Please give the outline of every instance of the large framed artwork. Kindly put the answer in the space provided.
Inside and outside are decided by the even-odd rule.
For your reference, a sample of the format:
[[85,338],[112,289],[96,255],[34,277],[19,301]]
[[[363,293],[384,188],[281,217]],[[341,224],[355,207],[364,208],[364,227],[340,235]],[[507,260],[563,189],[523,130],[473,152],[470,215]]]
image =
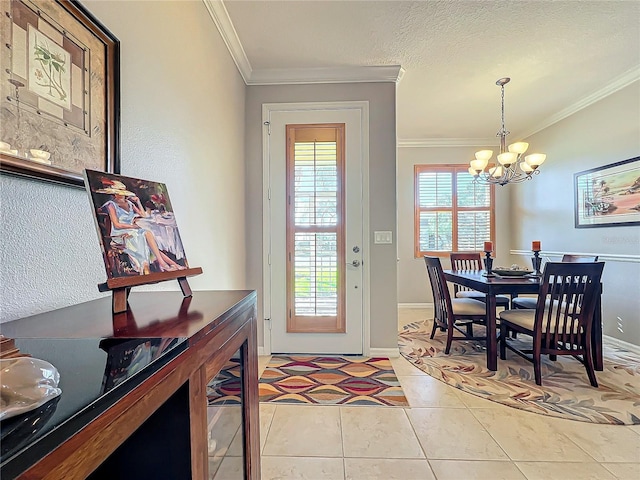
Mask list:
[[0,89],[0,168],[2,172],[38,179],[82,187],[84,183],[82,173],[85,168],[112,173],[119,172],[119,40],[75,0],[3,0],[1,24]]
[[576,173],[574,177],[575,195],[575,228],[583,228],[617,226],[640,225],[640,157],[635,157],[630,159]]

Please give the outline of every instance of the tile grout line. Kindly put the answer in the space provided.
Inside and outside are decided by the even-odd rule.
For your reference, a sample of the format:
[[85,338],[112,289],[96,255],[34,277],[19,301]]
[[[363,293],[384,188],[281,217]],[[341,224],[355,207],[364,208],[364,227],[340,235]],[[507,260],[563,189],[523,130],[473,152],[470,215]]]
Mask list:
[[578,449],[584,452],[588,457],[592,458],[594,462],[598,463],[602,463],[600,461],[583,448],[575,441],[569,436],[552,425],[549,426],[555,431],[555,432],[564,437],[568,439],[570,443],[571,443],[578,447]]
[[263,452],[266,447],[271,426],[275,417],[276,409],[277,411],[278,406],[276,405],[274,409],[273,413],[271,416],[271,418],[267,427],[267,430],[265,434],[265,439],[264,444],[260,449],[261,457],[263,454]]
[[[491,432],[480,420],[475,414],[476,413],[472,410],[474,409],[469,409],[472,415],[481,426],[489,435],[493,440],[505,454],[509,460],[510,461],[515,464],[516,461],[527,461],[525,460],[516,460],[512,458],[497,438],[494,437]],[[474,410],[482,410],[478,408]]]
[[[434,470],[432,466],[425,450],[415,429],[415,427],[411,421],[411,417],[407,412],[405,407],[405,414],[411,428],[423,454],[429,468],[434,478],[434,479],[438,480]],[[411,405],[408,409],[412,409]]]

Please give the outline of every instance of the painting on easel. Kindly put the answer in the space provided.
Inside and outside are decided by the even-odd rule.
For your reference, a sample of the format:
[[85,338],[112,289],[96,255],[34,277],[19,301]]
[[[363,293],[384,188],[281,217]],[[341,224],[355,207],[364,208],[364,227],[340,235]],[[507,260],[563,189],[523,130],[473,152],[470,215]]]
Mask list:
[[166,272],[175,272],[174,278],[189,267],[166,186],[161,183],[85,169],[85,186],[91,199],[108,279],[140,276]]

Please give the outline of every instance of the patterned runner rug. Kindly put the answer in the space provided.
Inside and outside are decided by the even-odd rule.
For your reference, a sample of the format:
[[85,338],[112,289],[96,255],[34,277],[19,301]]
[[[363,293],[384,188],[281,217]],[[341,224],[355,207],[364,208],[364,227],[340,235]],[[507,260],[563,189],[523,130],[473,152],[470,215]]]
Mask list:
[[[411,323],[405,326],[399,336],[399,346],[401,354],[420,369],[437,379],[469,393],[509,406],[546,415],[587,422],[609,424],[640,424],[640,356],[611,345],[604,345],[604,372],[595,372],[600,388],[591,388],[584,366],[572,357],[560,357],[554,362],[543,355],[542,374],[542,386],[536,385],[533,376],[533,365],[509,351],[505,361],[498,359],[498,369],[495,373],[486,369],[486,353],[481,342],[453,341],[450,355],[444,355],[446,336],[443,332],[436,332],[434,339],[430,341],[431,321]],[[527,336],[520,336],[512,342],[526,342]]]
[[407,400],[388,358],[354,357],[297,356],[273,356],[269,364],[260,378],[259,388],[260,402],[290,403],[299,404],[351,405],[386,406],[408,406]]
[[239,360],[233,358],[228,360],[216,377],[211,380],[207,386],[208,406],[236,405],[241,405],[242,382],[241,377],[241,366]]

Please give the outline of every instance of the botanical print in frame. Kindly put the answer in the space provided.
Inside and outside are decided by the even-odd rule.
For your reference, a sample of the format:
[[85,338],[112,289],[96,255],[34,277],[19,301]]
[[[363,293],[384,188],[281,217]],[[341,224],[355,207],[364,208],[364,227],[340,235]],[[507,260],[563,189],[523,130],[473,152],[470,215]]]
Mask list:
[[640,156],[630,159],[577,173],[574,175],[575,197],[575,228],[583,228],[632,225],[640,225]]
[[78,87],[83,86],[85,77],[82,65],[74,65],[71,60],[71,52],[66,51],[63,47],[32,26],[28,24],[28,45],[27,52],[28,80],[27,85],[28,89],[40,98],[63,107],[62,113],[72,109],[72,96],[74,100],[73,106],[84,110],[87,96],[80,91],[71,92],[71,71],[79,80]]
[[75,0],[0,0],[3,15],[0,19],[2,37],[0,67],[0,165],[3,172],[83,187],[83,168],[117,173],[119,166],[119,41]]
[[102,250],[105,267],[108,279],[145,275],[161,272],[177,272],[189,268],[167,189],[165,184],[129,177],[85,169],[85,185],[91,199],[96,227]]

